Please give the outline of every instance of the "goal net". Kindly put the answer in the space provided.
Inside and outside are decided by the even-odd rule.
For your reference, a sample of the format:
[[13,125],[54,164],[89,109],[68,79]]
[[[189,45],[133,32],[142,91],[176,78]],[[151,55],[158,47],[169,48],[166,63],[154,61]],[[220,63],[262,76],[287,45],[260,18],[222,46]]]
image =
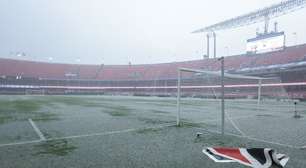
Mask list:
[[177,95],[177,112],[176,121],[179,126],[192,124],[196,127],[200,127],[209,131],[225,134],[229,134],[258,139],[274,143],[295,145],[304,142],[299,142],[292,137],[297,137],[301,128],[300,120],[294,119],[294,116],[306,106],[303,102],[291,98],[286,89],[286,84],[282,82],[280,78],[276,77],[264,77],[224,73],[213,71],[208,71],[196,69],[181,68],[178,70]]

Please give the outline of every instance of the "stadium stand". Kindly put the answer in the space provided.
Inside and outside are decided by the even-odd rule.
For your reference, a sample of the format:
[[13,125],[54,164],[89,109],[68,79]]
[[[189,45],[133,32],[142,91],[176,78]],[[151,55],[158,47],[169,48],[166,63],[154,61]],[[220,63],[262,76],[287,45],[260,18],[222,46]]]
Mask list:
[[[50,86],[61,86],[64,91],[64,86],[95,87],[114,87],[118,86],[122,87],[155,86],[176,86],[177,70],[179,67],[199,69],[203,69],[212,71],[216,71],[220,70],[220,63],[215,59],[208,59],[180,62],[140,65],[96,65],[68,64],[39,62],[0,58],[0,79],[1,91],[5,90],[4,85]],[[281,51],[277,51],[268,53],[256,54],[247,54],[232,56],[225,57],[225,70],[231,73],[250,74],[260,76],[279,76],[283,82],[306,82],[305,68],[306,62],[306,44],[296,46],[288,47]],[[305,93],[301,93],[296,90],[292,90],[292,95],[299,95],[296,97],[305,97]],[[202,84],[197,81],[190,84],[193,85]],[[21,91],[19,87],[18,93]],[[158,88],[154,91],[161,89]]]

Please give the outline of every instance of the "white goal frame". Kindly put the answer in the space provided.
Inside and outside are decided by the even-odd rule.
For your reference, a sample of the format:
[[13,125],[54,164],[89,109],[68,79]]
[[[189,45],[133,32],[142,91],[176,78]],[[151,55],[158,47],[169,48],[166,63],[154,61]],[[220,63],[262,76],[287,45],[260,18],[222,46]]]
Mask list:
[[189,72],[194,73],[207,74],[221,77],[221,93],[222,91],[221,98],[221,107],[222,105],[221,112],[222,116],[221,118],[222,126],[221,131],[223,135],[224,133],[224,124],[225,118],[224,99],[224,77],[235,79],[249,79],[258,80],[258,88],[257,103],[258,107],[260,105],[261,97],[262,80],[269,79],[273,79],[271,78],[266,78],[251,76],[224,73],[224,69],[222,68],[221,67],[221,72],[215,71],[209,71],[197,69],[185,68],[178,68],[178,72],[177,89],[177,126],[180,126],[181,122],[181,88],[182,72]]

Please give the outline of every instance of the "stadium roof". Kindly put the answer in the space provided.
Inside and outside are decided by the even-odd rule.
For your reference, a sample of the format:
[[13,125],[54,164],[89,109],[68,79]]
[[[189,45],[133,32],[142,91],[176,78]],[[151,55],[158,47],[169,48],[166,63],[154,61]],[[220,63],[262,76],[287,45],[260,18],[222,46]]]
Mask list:
[[299,9],[304,8],[306,4],[306,0],[287,0],[285,1],[280,2],[282,3],[275,4],[265,8],[255,11],[233,18],[220,22],[204,28],[193,31],[192,33],[215,32],[213,31],[215,31],[234,28],[240,27],[260,22],[264,21],[268,21],[269,19],[278,17],[295,11]]

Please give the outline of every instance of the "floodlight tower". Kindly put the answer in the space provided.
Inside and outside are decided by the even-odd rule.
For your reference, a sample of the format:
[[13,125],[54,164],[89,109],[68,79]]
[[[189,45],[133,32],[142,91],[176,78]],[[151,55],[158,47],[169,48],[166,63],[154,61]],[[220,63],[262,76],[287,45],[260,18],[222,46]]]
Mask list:
[[216,32],[222,30],[236,28],[261,22],[264,22],[264,33],[268,33],[269,27],[269,23],[271,19],[279,17],[296,11],[305,7],[306,3],[306,0],[286,0],[276,4],[272,5],[249,13],[220,22],[200,29],[194,31],[191,33],[207,33],[207,55],[209,58],[209,38],[211,34],[214,38],[214,57],[216,57]]

